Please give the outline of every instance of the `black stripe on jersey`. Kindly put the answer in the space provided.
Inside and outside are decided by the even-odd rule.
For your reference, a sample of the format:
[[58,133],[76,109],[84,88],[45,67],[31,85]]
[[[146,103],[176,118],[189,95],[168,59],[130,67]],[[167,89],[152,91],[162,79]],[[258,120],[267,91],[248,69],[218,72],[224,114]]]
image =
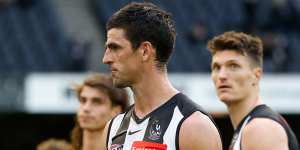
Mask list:
[[[149,120],[145,134],[143,141],[144,139],[144,141],[161,143],[162,145],[164,135],[167,129],[168,128],[174,114],[174,108],[176,107],[175,102],[174,100],[170,100],[171,103],[167,103],[161,107],[160,106],[159,111],[154,112]],[[160,138],[154,138],[155,134],[160,136],[158,137]]]
[[[156,109],[148,114],[144,117],[140,119],[136,114],[134,109],[133,112],[133,113],[132,117],[137,124],[139,124],[143,122],[145,120],[151,116],[156,116],[154,115],[158,116],[162,114],[161,112],[164,112],[165,107],[166,108],[170,109],[168,107],[173,104],[175,104],[177,95],[181,95],[179,94],[174,95],[170,100],[169,100],[165,103],[160,106]],[[169,113],[173,113],[173,111],[171,112],[167,112]],[[170,117],[172,117],[171,115]]]
[[126,137],[126,135],[130,121],[130,119],[132,115],[132,110],[134,109],[129,110],[127,113],[126,112],[123,119],[115,136],[113,137],[112,138],[112,144],[124,144]]
[[[107,135],[106,144],[107,150],[108,150],[108,142],[110,137],[109,137],[111,129],[113,122],[118,115],[117,115],[113,117],[110,122]],[[133,105],[132,105],[128,107],[127,107],[123,113],[124,113],[124,116],[122,120],[121,125],[119,128],[122,128],[121,127],[123,123],[124,126],[123,120],[124,122],[124,119],[129,112],[132,112],[130,111],[132,107],[133,109]],[[120,135],[124,134],[124,131],[120,131],[122,132],[121,134],[119,130],[121,129],[119,129],[118,130],[115,136],[113,137],[112,138],[112,142],[113,140],[114,139]]]

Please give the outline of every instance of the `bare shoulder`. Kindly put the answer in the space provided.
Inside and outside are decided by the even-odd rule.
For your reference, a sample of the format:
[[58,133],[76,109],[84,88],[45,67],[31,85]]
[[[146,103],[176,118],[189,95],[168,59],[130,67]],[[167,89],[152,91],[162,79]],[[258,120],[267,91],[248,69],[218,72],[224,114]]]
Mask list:
[[288,150],[288,140],[287,135],[283,127],[278,123],[277,122],[270,119],[264,118],[256,118],[254,119],[248,123],[243,130],[242,137],[242,146],[244,150],[252,149],[261,150],[269,149],[276,150]]
[[214,124],[207,115],[197,111],[198,112],[195,112],[184,121],[180,129],[179,136],[179,144],[180,150],[201,149],[218,150],[222,149],[222,145],[220,136],[218,130]]

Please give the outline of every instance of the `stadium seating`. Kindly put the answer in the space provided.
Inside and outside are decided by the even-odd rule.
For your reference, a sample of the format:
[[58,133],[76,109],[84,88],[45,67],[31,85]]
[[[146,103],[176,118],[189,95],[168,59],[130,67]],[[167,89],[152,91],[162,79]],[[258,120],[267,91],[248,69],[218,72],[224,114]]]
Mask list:
[[[30,0],[34,3],[25,7],[16,4],[0,8],[0,25],[2,30],[0,32],[0,58],[2,62],[0,65],[0,72],[57,72],[70,71],[72,60],[70,56],[70,48],[68,39],[65,36],[61,26],[60,18],[52,5],[50,0]],[[249,22],[249,16],[246,11],[244,1],[238,0],[190,0],[186,1],[178,0],[148,0],[171,12],[176,22],[177,32],[177,39],[175,51],[169,63],[169,72],[209,72],[210,68],[210,56],[206,48],[207,40],[223,32],[231,30],[245,31]],[[298,58],[299,54],[298,50],[300,46],[299,39],[300,33],[294,30],[291,32],[289,27],[283,28],[286,23],[285,17],[278,22],[275,20],[270,20],[273,9],[271,0],[260,1],[254,6],[256,14],[252,18],[259,35],[265,32],[271,32],[283,34],[288,40],[288,44],[285,50],[289,66],[278,66],[276,57],[266,57],[264,67],[266,72],[300,72],[300,62]],[[106,22],[111,15],[120,8],[133,0],[95,0],[90,3],[96,6],[95,13],[103,30]],[[199,40],[191,35],[200,23],[203,36]],[[282,8],[281,16],[286,16],[290,14],[289,9]],[[140,2],[145,0],[135,0]],[[297,18],[295,22],[300,22]],[[274,53],[278,54],[275,50]]]
[[[175,51],[169,63],[169,72],[209,72],[209,68],[210,56],[206,48],[206,44],[207,40],[220,33],[231,30],[243,31],[247,25],[247,19],[249,19],[245,11],[245,4],[239,0],[231,0],[227,1],[221,0],[193,0],[185,1],[177,0],[173,1],[165,0],[148,0],[154,3],[169,11],[173,14],[178,33]],[[96,11],[102,27],[104,28],[105,23],[112,14],[124,5],[132,1],[130,0],[115,1],[107,0],[96,0]],[[294,57],[286,69],[278,69],[275,62],[271,56],[270,58],[265,58],[265,71],[270,72],[300,72],[300,63]],[[257,11],[264,13],[261,15],[257,15],[255,18],[256,27],[262,27],[267,23],[265,18],[268,17],[271,10],[271,0],[258,3]],[[196,44],[191,43],[187,37],[193,27],[199,22],[203,24],[207,31],[206,35],[207,37],[202,41],[196,41]],[[296,42],[297,38],[287,38],[292,40],[289,44],[290,53],[298,53],[300,52],[295,52],[299,46],[299,42]],[[136,1],[140,2],[143,0],[138,0]],[[296,33],[298,37],[300,33]],[[278,30],[273,31],[277,32]]]
[[1,28],[0,41],[0,50],[2,61],[0,68],[0,72],[41,72],[45,71],[49,72],[58,71],[66,71],[70,64],[70,58],[67,51],[64,33],[61,29],[59,20],[54,11],[51,4],[48,0],[38,0],[27,7],[23,7],[18,4],[12,4],[12,5],[0,8],[0,24]]

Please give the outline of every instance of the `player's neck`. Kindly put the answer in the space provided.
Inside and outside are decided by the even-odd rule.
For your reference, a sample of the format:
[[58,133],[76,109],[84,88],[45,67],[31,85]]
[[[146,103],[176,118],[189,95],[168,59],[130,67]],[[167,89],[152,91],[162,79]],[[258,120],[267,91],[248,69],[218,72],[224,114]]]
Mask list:
[[82,150],[99,150],[100,148],[99,142],[102,140],[102,136],[103,130],[92,131],[84,130],[83,135],[83,139],[82,139],[83,141]]
[[251,95],[251,97],[246,98],[248,99],[241,100],[238,102],[233,104],[229,104],[227,105],[229,113],[230,118],[234,128],[235,130],[239,124],[245,116],[249,113],[257,106],[261,104],[261,102],[260,98],[258,94],[253,94],[255,95]]
[[157,73],[149,74],[143,78],[140,82],[132,86],[132,90],[134,94],[136,115],[141,118],[142,118],[146,115],[151,112],[158,107],[166,102],[178,92],[171,84],[168,79],[167,75],[164,71],[164,73]]

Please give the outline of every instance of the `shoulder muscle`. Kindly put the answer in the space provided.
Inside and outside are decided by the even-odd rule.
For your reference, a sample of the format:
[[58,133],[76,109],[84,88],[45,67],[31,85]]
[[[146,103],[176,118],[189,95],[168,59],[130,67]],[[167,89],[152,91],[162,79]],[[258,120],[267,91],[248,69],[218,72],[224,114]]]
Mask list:
[[255,118],[247,124],[243,130],[242,137],[242,146],[243,150],[249,150],[253,149],[258,150],[264,150],[268,149],[277,150],[288,150],[288,141],[287,136],[283,127],[278,123],[277,122],[270,119],[264,118]]
[[179,144],[180,150],[201,149],[219,150],[222,149],[222,145],[221,141],[220,136],[216,127],[213,123],[209,118],[209,117],[200,112],[196,111],[198,112],[195,112],[190,116],[183,122],[179,132]]

